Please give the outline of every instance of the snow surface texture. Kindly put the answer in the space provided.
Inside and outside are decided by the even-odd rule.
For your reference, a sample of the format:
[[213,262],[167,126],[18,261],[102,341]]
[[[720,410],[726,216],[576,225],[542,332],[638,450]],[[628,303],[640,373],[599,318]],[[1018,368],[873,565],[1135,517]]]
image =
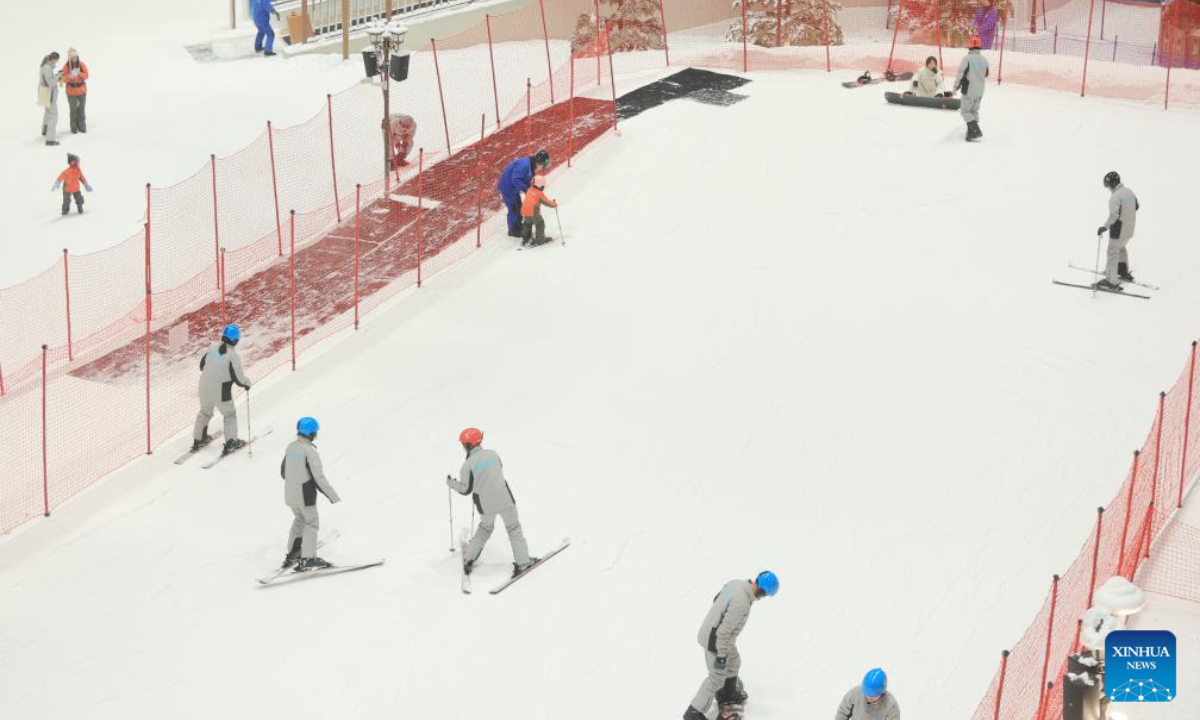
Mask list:
[[[326,470],[345,502],[321,508],[323,526],[343,531],[325,555],[337,563],[387,557],[384,568],[260,591],[253,581],[280,561],[289,520],[277,471],[287,432],[209,471],[170,464],[183,437],[0,543],[0,696],[7,718],[338,718],[611,718],[635,703],[640,717],[679,717],[704,673],[695,629],[722,582],[770,567],[782,578],[781,594],[756,606],[740,644],[755,719],[826,715],[870,666],[885,666],[907,717],[965,720],[995,673],[999,650],[1016,641],[1092,526],[1094,506],[1110,498],[1153,416],[1157,391],[1176,379],[1196,326],[1199,207],[1189,199],[1190,161],[1174,142],[1195,127],[1196,116],[1015,87],[990,88],[983,107],[984,142],[967,145],[958,114],[886,105],[880,88],[845,90],[823,72],[757,74],[730,108],[676,101],[632,119],[550,184],[572,242],[517,254],[501,239],[307,356],[298,371],[255,386],[254,423],[284,428],[303,413],[319,417]],[[442,480],[462,462],[454,438],[465,424],[479,425],[504,459],[534,554],[570,534],[574,547],[499,597],[460,594]],[[1089,263],[1108,198],[1099,179],[1118,167],[1144,204],[1131,250],[1136,273],[1166,288],[1148,303],[1050,286],[1070,258]],[[503,578],[511,556],[498,528],[474,583],[482,589]],[[1197,699],[1183,695],[1164,711],[1195,718]],[[1027,131],[1031,106],[1055,119]],[[455,526],[468,522],[469,503],[455,498]]]

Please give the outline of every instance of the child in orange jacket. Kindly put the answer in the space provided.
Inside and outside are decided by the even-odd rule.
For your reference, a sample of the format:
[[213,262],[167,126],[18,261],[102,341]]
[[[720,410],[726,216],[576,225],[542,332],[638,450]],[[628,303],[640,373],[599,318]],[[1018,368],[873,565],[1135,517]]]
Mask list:
[[544,194],[545,180],[544,176],[538,175],[533,178],[532,186],[526,191],[521,209],[522,223],[522,247],[532,247],[547,243],[553,239],[545,235],[545,222],[541,214],[540,208],[542,204],[557,208],[559,203]]
[[63,194],[62,207],[62,216],[69,213],[71,200],[73,196],[79,213],[83,212],[84,199],[80,189],[80,185],[90,193],[92,189],[81,169],[79,157],[73,154],[67,154],[68,167],[60,173],[51,192],[61,189]]

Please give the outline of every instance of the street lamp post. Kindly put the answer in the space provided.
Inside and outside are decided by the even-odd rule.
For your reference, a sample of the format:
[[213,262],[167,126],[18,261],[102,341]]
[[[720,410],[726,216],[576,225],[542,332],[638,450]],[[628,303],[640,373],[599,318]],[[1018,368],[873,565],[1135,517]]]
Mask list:
[[400,82],[406,79],[408,71],[409,53],[401,49],[408,30],[406,26],[396,21],[385,22],[377,21],[367,27],[367,33],[372,47],[363,51],[365,69],[368,78],[380,75],[383,98],[383,118],[381,124],[384,143],[385,177],[385,187],[390,187],[390,175],[392,168],[392,156],[390,130],[390,81]]

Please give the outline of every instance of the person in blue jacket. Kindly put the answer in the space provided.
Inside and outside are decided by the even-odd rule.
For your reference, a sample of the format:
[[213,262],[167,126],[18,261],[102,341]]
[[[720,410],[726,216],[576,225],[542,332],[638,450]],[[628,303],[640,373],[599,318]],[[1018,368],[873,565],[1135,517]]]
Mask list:
[[[252,0],[252,17],[255,25],[258,30],[255,40],[255,53],[263,52],[265,56],[274,56],[273,45],[275,34],[270,22],[270,15],[274,14],[277,19],[281,18],[273,6],[273,0]],[[264,50],[264,37],[265,39],[265,53]]]
[[541,149],[535,155],[516,158],[504,168],[498,180],[497,187],[507,208],[508,236],[513,237],[522,237],[522,220],[521,216],[522,194],[528,190],[535,174],[543,174],[550,166],[550,155],[545,149]]

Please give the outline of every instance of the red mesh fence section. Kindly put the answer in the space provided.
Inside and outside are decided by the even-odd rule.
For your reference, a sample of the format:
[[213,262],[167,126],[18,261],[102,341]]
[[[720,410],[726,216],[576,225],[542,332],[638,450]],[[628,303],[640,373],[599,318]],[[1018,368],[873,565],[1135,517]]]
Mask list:
[[1157,544],[1151,558],[1137,578],[1138,585],[1144,590],[1200,603],[1200,575],[1195,571],[1200,565],[1200,529],[1181,522],[1174,522]]

